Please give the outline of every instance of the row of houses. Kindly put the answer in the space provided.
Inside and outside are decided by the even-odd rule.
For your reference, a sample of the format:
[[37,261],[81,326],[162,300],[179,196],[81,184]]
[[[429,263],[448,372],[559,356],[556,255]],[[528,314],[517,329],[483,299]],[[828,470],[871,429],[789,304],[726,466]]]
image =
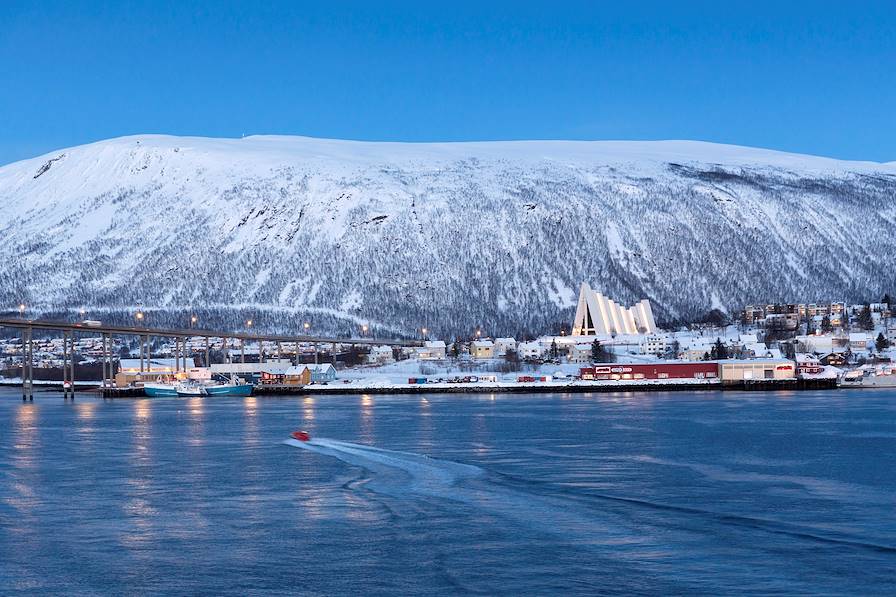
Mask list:
[[890,304],[884,302],[864,304],[848,304],[844,302],[831,302],[831,303],[747,305],[741,313],[741,322],[747,325],[754,325],[763,327],[790,330],[796,330],[801,321],[810,321],[817,329],[826,317],[832,328],[843,328],[848,326],[851,318],[857,317],[867,306],[875,323],[888,320],[892,317]]

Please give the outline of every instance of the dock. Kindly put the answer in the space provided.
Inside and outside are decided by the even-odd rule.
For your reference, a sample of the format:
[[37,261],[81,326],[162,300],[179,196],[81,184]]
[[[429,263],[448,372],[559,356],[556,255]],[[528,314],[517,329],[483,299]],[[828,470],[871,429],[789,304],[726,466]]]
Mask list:
[[[452,384],[444,383],[422,384],[392,384],[385,386],[369,386],[335,383],[300,386],[296,385],[257,385],[253,391],[253,396],[311,396],[334,395],[401,395],[446,394],[545,393],[599,393],[622,392],[741,391],[786,391],[831,390],[838,387],[835,379],[796,379],[792,380],[759,380],[724,383],[713,381],[699,381],[685,380],[681,382],[645,383],[634,381],[584,381],[529,383],[508,383]],[[106,388],[96,389],[106,398],[145,397],[142,388]]]

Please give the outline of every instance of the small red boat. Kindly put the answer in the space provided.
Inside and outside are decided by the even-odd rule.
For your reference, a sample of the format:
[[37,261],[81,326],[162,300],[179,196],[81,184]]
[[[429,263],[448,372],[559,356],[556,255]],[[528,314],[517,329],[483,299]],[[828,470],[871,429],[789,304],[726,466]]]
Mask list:
[[295,439],[303,442],[307,442],[310,440],[310,436],[308,432],[304,431],[295,431],[291,433],[291,437]]

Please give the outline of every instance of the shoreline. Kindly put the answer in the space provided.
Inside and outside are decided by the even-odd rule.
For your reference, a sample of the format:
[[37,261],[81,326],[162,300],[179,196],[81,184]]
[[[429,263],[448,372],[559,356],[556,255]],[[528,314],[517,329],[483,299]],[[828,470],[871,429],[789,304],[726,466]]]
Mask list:
[[[836,379],[756,380],[724,383],[717,381],[696,382],[689,379],[678,382],[669,380],[659,383],[654,380],[646,381],[592,381],[513,383],[491,382],[472,384],[451,384],[445,383],[368,385],[348,384],[308,385],[304,386],[260,385],[253,390],[252,396],[325,395],[391,395],[448,394],[540,393],[582,393],[639,391],[644,392],[695,391],[785,391],[830,390],[838,389]],[[100,388],[100,382],[76,382],[75,390],[82,392],[95,392],[107,398],[124,397],[146,397],[142,388]],[[34,391],[62,391],[62,383],[48,382],[34,385]],[[21,381],[0,380],[0,387],[21,387]]]

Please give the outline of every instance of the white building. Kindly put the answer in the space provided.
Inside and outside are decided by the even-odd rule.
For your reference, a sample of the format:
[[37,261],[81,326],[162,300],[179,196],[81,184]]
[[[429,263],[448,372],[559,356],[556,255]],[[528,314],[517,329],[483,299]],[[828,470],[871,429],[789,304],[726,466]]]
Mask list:
[[494,341],[494,353],[496,357],[505,356],[509,350],[513,351],[517,350],[517,341],[513,338],[496,338]]
[[[171,358],[154,358],[147,360],[143,360],[143,371],[155,373],[173,373],[182,368],[182,360]],[[141,359],[120,359],[119,364],[119,371],[123,373],[134,373],[140,371]],[[193,357],[188,357],[187,364],[189,368],[194,367]]]
[[575,344],[569,348],[568,359],[569,363],[590,363],[592,360],[592,344]]
[[238,362],[215,364],[211,364],[210,368],[212,373],[218,375],[258,375],[263,371],[276,374],[285,374],[285,371],[293,365],[290,360],[283,359],[268,361],[264,363],[244,363]]
[[470,344],[470,354],[473,359],[485,359],[494,357],[494,345],[492,341],[488,340],[476,340]]
[[537,341],[533,341],[529,342],[520,342],[517,347],[519,357],[522,359],[536,359],[540,358],[544,355],[545,351],[541,343]]
[[849,347],[852,352],[862,352],[868,350],[869,343],[873,340],[869,334],[863,332],[849,333]]
[[627,308],[614,302],[598,292],[591,289],[587,283],[582,283],[572,330],[572,335],[640,334],[654,334],[657,330],[649,300],[644,299],[633,306]]
[[666,352],[668,345],[668,336],[657,334],[647,334],[644,338],[640,345],[641,350],[641,354],[648,354],[661,356]]
[[394,363],[394,357],[392,347],[386,345],[372,346],[367,357],[368,363],[382,365]]
[[418,348],[417,353],[419,359],[426,360],[441,360],[446,358],[446,345],[444,341],[438,340],[434,341],[428,341],[424,342],[424,347]]

